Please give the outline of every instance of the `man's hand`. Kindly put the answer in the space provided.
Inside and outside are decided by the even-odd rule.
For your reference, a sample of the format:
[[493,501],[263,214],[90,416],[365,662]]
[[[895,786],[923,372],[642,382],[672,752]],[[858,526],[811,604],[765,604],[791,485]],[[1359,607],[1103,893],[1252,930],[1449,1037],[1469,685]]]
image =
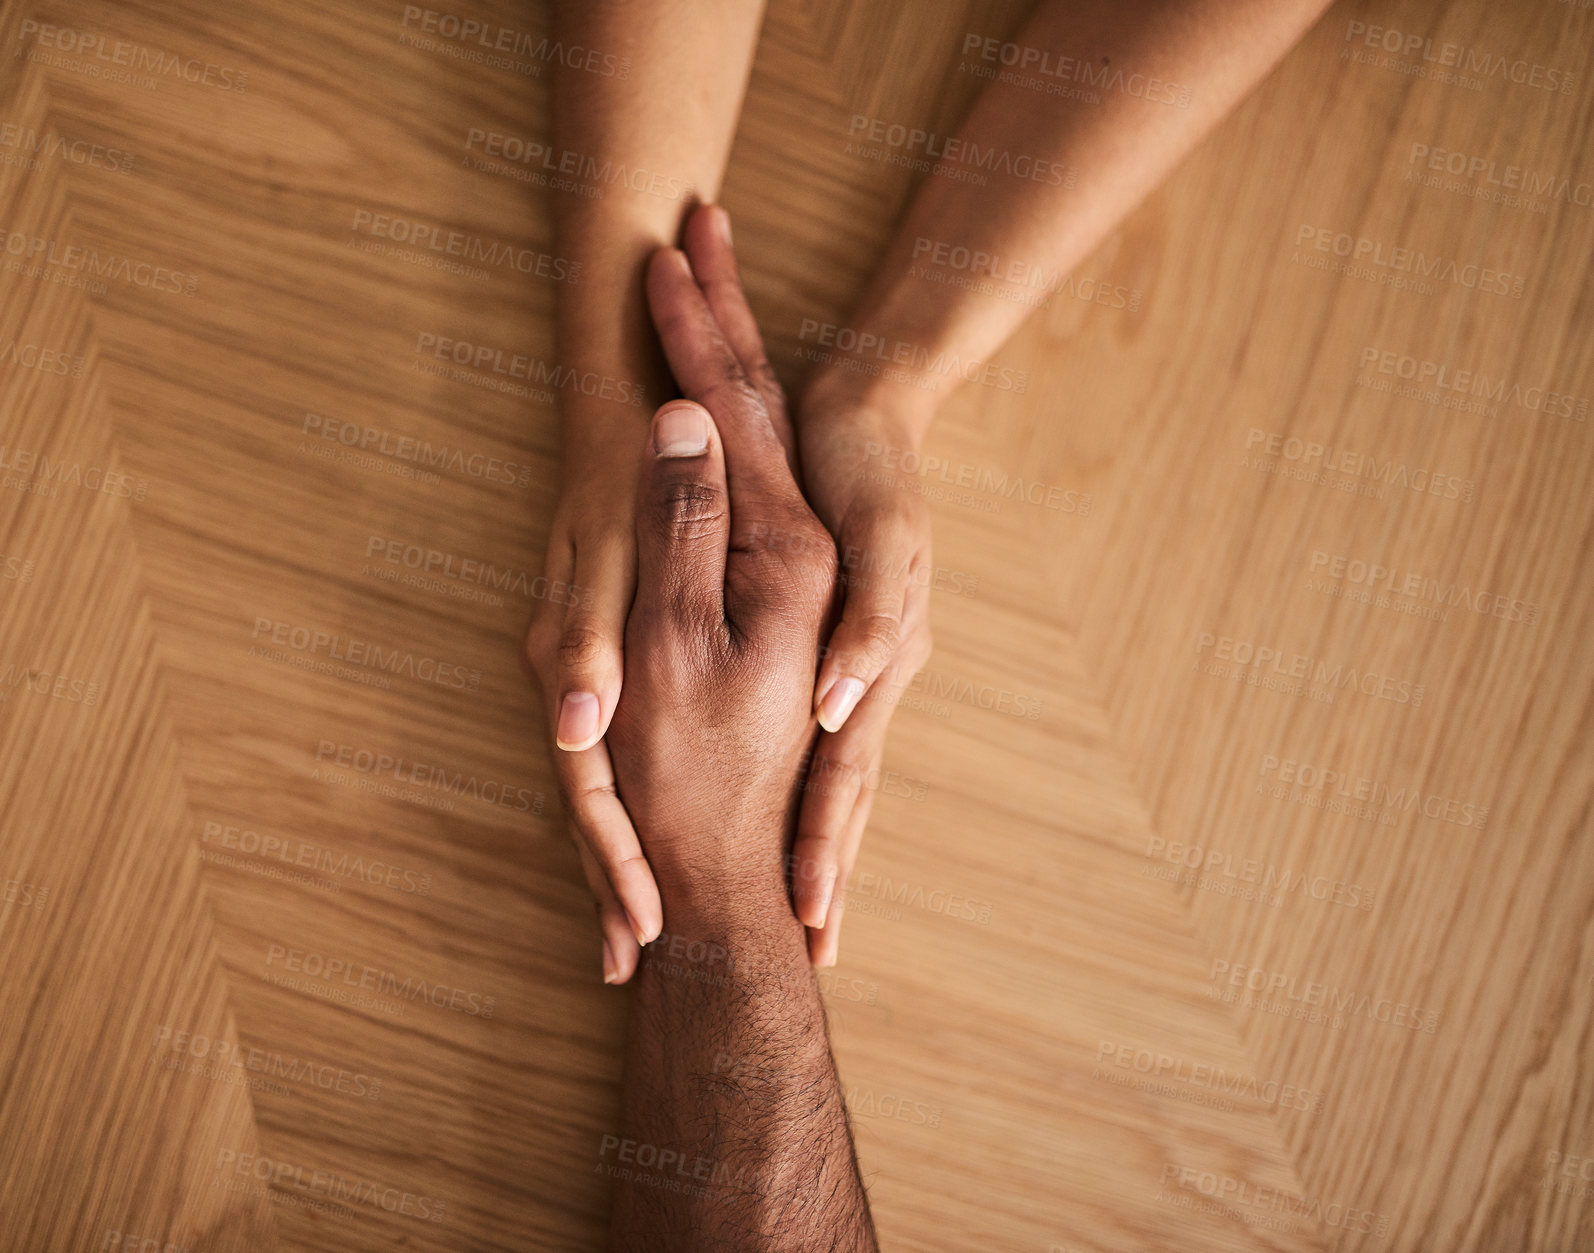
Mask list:
[[782,855],[792,829],[805,751],[816,731],[810,697],[837,573],[833,543],[801,497],[775,423],[779,397],[737,283],[717,288],[678,250],[658,252],[649,266],[648,299],[674,375],[686,397],[655,413],[637,495],[637,594],[626,629],[626,681],[608,733],[620,796],[633,817],[660,887],[668,936],[645,952],[632,1005],[620,1128],[599,1140],[598,1162],[613,1181],[610,1247],[624,1253],[714,1253],[757,1248],[764,1253],[874,1253],[877,1248],[801,923],[791,914]]
[[[712,266],[723,254],[699,247],[711,273],[705,285],[680,250],[660,250],[648,269],[648,299],[675,378],[688,399],[669,403],[656,413],[637,497],[638,588],[626,631],[627,676],[609,732],[620,796],[635,822],[669,914],[672,898],[695,904],[704,893],[728,892],[764,903],[785,898],[783,847],[814,726],[810,696],[836,572],[835,547],[799,492],[777,421],[782,419],[780,395],[735,277],[723,285]],[[687,230],[690,247],[710,212],[702,209]]]

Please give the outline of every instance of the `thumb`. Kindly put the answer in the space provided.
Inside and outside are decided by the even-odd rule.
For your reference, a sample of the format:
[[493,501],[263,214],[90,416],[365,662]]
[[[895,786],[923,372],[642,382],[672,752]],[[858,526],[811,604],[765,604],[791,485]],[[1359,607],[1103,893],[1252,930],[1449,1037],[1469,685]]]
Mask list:
[[730,531],[730,511],[723,448],[716,425],[703,405],[681,399],[664,405],[654,414],[646,463],[641,471],[637,520],[637,607],[645,613],[657,612],[677,621],[718,621],[723,617],[725,572]]

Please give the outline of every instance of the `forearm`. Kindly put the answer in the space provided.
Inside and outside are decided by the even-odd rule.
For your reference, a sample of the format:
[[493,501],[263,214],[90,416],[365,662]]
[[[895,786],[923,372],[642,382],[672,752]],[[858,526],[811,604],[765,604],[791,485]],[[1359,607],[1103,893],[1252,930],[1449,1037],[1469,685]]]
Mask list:
[[667,933],[645,951],[631,1013],[621,1134],[604,1141],[606,1170],[614,1179],[611,1247],[631,1253],[712,1253],[717,1250],[867,1253],[876,1248],[804,935],[777,876],[761,891],[682,890],[665,878]]
[[[964,380],[960,373],[923,365],[955,354],[962,363],[987,360],[1014,331],[1049,287],[1062,280],[1271,68],[1326,8],[1328,0],[1043,0],[1013,42],[1049,55],[1049,64],[1085,64],[1094,78],[1113,70],[1189,89],[1186,108],[1102,85],[1097,104],[1078,102],[997,78],[985,88],[940,164],[945,173],[976,172],[992,153],[984,184],[937,176],[926,178],[847,326],[906,356],[909,381],[892,383],[834,366],[815,376],[810,388],[873,401],[898,413],[919,438],[941,401]],[[927,280],[921,273],[940,268],[960,272],[997,289],[989,294]],[[947,265],[952,248],[966,249],[961,265]]]
[[[674,242],[692,202],[717,198],[747,80],[762,14],[762,0],[562,0],[556,11],[557,36],[566,47],[597,49],[627,63],[625,76],[605,76],[559,62],[554,84],[554,147],[598,196],[553,190],[554,222],[560,254],[582,261],[580,282],[559,285],[556,318],[557,352],[564,367],[611,381],[604,395],[568,390],[561,398],[561,422],[567,457],[598,456],[613,447],[617,429],[631,435],[645,426],[651,407],[663,400],[668,377],[647,316],[642,279],[646,261],[656,247]],[[629,402],[631,391],[614,383],[641,386],[645,398],[640,406]]]

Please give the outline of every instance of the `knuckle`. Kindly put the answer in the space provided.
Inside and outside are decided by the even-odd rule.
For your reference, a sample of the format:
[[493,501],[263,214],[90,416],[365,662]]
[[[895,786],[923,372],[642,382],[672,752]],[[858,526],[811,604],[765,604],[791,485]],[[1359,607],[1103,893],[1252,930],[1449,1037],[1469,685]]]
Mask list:
[[775,529],[774,533],[781,537],[780,542],[767,544],[764,551],[780,561],[788,573],[806,591],[822,596],[828,595],[835,583],[840,566],[836,545],[829,532],[810,515],[797,517]]
[[690,539],[713,532],[720,524],[725,515],[725,504],[722,492],[717,486],[691,479],[682,479],[668,483],[661,494],[659,522],[667,538],[674,540]]
[[586,623],[575,623],[566,626],[558,637],[557,654],[559,666],[566,671],[581,671],[589,669],[603,660],[610,650],[608,641],[600,631]]
[[711,413],[726,411],[737,414],[748,408],[762,410],[764,405],[762,392],[737,368],[728,370],[705,388],[702,401]]
[[902,640],[901,620],[891,614],[875,611],[855,620],[851,625],[860,649],[873,660],[883,663],[898,653]]

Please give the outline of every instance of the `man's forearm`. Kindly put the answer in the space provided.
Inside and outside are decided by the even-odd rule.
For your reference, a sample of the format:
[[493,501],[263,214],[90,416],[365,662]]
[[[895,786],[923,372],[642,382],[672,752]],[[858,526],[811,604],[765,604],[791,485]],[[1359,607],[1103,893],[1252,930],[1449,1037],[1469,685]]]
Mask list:
[[[953,354],[962,362],[987,360],[1022,322],[1049,285],[1063,278],[1282,57],[1327,6],[1329,0],[1044,0],[1008,46],[1017,45],[1015,82],[1002,80],[1002,44],[985,60],[986,44],[971,34],[964,58],[997,71],[939,164],[947,174],[984,172],[985,183],[935,176],[926,178],[847,326],[888,346],[907,345],[917,362]],[[873,392],[881,404],[908,411],[920,437],[939,403],[964,380],[957,371],[918,370],[911,384],[877,382],[839,361],[813,383],[843,393]],[[940,268],[999,289],[999,295],[926,280],[922,272]],[[1048,93],[1046,86],[1065,86],[1082,93],[1094,82],[1098,103],[1085,103]],[[1044,57],[1054,73],[1044,80],[1032,67]]]
[[614,1186],[611,1247],[629,1253],[713,1253],[718,1250],[866,1253],[877,1249],[826,1032],[824,1015],[803,932],[777,875],[759,891],[678,888],[664,878],[667,932],[645,950],[632,1009],[625,1073],[624,1112],[620,1134],[603,1139],[601,1157]]
[[553,190],[554,220],[560,254],[582,261],[580,282],[559,285],[556,324],[559,360],[566,368],[644,388],[642,405],[627,403],[631,389],[606,388],[608,395],[566,395],[561,405],[566,454],[602,453],[615,423],[636,430],[662,398],[668,376],[654,343],[641,282],[646,260],[659,245],[675,243],[684,216],[694,200],[713,201],[723,176],[760,26],[763,0],[561,0],[556,11],[557,36],[566,48],[599,50],[625,67],[624,76],[590,72],[579,57],[561,58],[554,82],[554,139],[558,159],[573,167],[572,181],[593,187],[597,196]]

